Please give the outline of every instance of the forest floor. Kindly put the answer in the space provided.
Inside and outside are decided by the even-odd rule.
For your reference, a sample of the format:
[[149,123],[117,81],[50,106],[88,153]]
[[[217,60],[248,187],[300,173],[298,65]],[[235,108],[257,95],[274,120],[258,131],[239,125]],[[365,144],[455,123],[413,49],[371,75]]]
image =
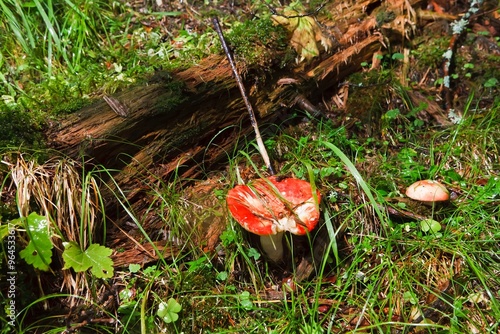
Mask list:
[[[126,192],[113,183],[115,170],[63,156],[39,145],[25,152],[2,147],[1,234],[3,240],[1,333],[96,333],[334,333],[357,332],[425,333],[500,333],[500,95],[500,13],[497,2],[485,2],[465,23],[460,23],[472,7],[470,2],[424,1],[406,9],[408,36],[402,43],[378,50],[336,86],[321,93],[321,98],[311,101],[322,114],[316,115],[295,106],[262,128],[265,145],[280,176],[307,180],[321,194],[319,226],[305,236],[284,235],[285,257],[273,262],[263,252],[257,237],[243,230],[227,210],[226,194],[238,184],[269,176],[252,136],[238,139],[225,161],[207,170],[200,161],[201,177],[189,180],[176,174],[164,179],[150,170],[140,170],[146,194],[143,212],[132,211]],[[304,8],[296,2],[280,5],[257,1],[247,4],[230,1],[165,1],[128,3],[122,13],[129,25],[121,56],[106,49],[99,64],[109,72],[107,77],[77,98],[99,97],[127,87],[129,78],[152,75],[160,68],[194,66],[202,59],[223,50],[214,50],[216,36],[210,25],[210,17],[217,12],[233,46],[237,62],[251,64],[244,75],[253,75],[252,66],[281,66],[293,73],[305,73],[317,61],[288,40],[287,49],[294,56],[286,61],[267,62],[255,56],[253,46],[245,44],[245,31],[274,15],[295,8],[305,18],[330,15],[323,11],[324,2],[312,1]],[[427,178],[444,184],[451,199],[442,203],[423,203],[406,197],[407,186]],[[52,130],[67,113],[79,113],[82,103],[62,112],[56,95],[41,113],[51,120],[43,126]],[[17,236],[16,297],[11,297],[7,269],[10,234]],[[332,23],[308,35],[322,57],[334,51],[321,50],[322,32],[335,44],[336,26]],[[369,11],[379,10],[376,33],[387,33],[382,27],[395,19],[383,10],[387,2],[370,2]],[[116,225],[102,195],[112,189],[114,209],[126,212],[125,225]],[[147,53],[153,54],[145,74],[138,69]],[[14,299],[17,317],[11,322],[9,304]],[[259,88],[259,77],[254,77],[249,93]],[[113,240],[109,237],[118,230],[126,239]],[[152,60],[163,52],[169,60]],[[412,10],[420,16],[413,26]]]

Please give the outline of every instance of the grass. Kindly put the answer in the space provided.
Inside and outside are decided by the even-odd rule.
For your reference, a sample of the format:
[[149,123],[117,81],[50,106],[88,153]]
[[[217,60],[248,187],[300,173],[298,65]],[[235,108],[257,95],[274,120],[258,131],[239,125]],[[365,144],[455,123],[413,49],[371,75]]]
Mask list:
[[[157,69],[169,70],[188,66],[213,53],[213,41],[217,37],[209,32],[201,34],[183,29],[172,33],[164,28],[152,28],[136,18],[140,15],[122,2],[105,0],[93,1],[41,1],[37,0],[24,4],[11,0],[0,1],[1,34],[0,45],[0,77],[2,98],[6,103],[1,105],[2,112],[14,109],[17,113],[26,111],[35,114],[42,112],[41,118],[73,112],[97,95],[108,94],[145,79]],[[156,21],[179,16],[181,12],[152,12],[141,16],[146,20]],[[43,125],[42,119],[34,117]]]
[[[206,180],[182,180],[176,175],[167,182],[144,170],[136,171],[143,177],[148,201],[145,217],[134,212],[110,171],[102,167],[91,169],[69,159],[46,159],[46,151],[28,156],[20,153],[26,144],[35,149],[43,147],[44,119],[79,110],[93,92],[111,92],[136,80],[156,67],[175,68],[194,55],[194,61],[214,52],[216,36],[210,31],[204,34],[183,30],[162,43],[161,32],[138,24],[133,12],[117,2],[115,8],[105,1],[85,1],[43,2],[34,0],[29,4],[0,0],[2,11],[0,61],[3,101],[0,122],[10,125],[1,132],[2,162],[0,166],[2,260],[7,260],[7,223],[36,211],[50,219],[52,240],[60,260],[50,269],[61,274],[63,241],[75,241],[85,251],[94,243],[103,242],[113,221],[102,220],[102,228],[97,228],[105,201],[112,200],[127,213],[135,241],[150,246],[159,259],[149,264],[116,268],[113,278],[99,278],[89,272],[64,271],[64,278],[38,270],[18,259],[19,316],[13,329],[7,323],[7,292],[2,268],[0,332],[62,332],[67,324],[100,333],[200,332],[209,333],[334,333],[339,332],[498,333],[500,324],[500,232],[499,213],[500,189],[500,133],[499,100],[486,79],[499,77],[494,70],[459,59],[458,74],[467,78],[485,73],[485,78],[465,102],[463,122],[440,130],[415,117],[422,106],[411,106],[401,87],[395,84],[392,73],[399,66],[386,56],[387,68],[356,75],[352,82],[374,84],[371,95],[364,89],[351,89],[352,119],[358,110],[369,109],[381,119],[370,138],[363,137],[363,120],[348,128],[325,120],[296,124],[297,118],[286,122],[265,142],[283,174],[307,180],[323,193],[321,226],[308,237],[285,236],[291,253],[285,263],[271,265],[260,253],[258,243],[231,218],[225,209],[225,193],[237,183],[266,173],[257,161],[254,142],[239,143],[228,155],[228,171],[207,171]],[[249,39],[241,35],[256,26],[255,22],[227,23],[228,35],[239,55],[262,66],[272,61],[254,52],[254,44],[270,42],[279,50],[284,47],[281,33],[274,35],[268,21],[261,20]],[[404,198],[405,187],[424,177],[443,181],[454,197],[447,205],[427,207]],[[441,61],[442,52],[421,46],[412,51],[424,69]],[[31,239],[25,231],[30,228],[24,220],[16,226],[19,252]],[[441,229],[425,231],[418,217],[434,219]],[[314,252],[310,277],[304,278],[303,263]],[[152,215],[159,226],[154,234],[148,234],[146,223]],[[154,14],[177,18],[178,12]],[[380,103],[400,99],[403,103]],[[167,244],[159,245],[156,241],[163,238]],[[173,250],[164,254],[160,246]],[[441,38],[436,45],[448,45]]]
[[[326,256],[316,266],[316,276],[310,281],[282,284],[281,279],[294,277],[294,267],[288,267],[288,275],[279,274],[269,265],[254,253],[256,246],[242,237],[233,222],[221,237],[226,263],[224,268],[217,269],[217,255],[210,261],[205,257],[197,265],[196,276],[200,275],[210,290],[187,288],[177,292],[182,306],[181,320],[174,330],[181,331],[212,328],[213,332],[232,332],[227,323],[209,323],[223,315],[231,320],[230,327],[240,332],[265,331],[280,333],[310,333],[367,330],[385,332],[396,329],[407,330],[466,332],[475,330],[493,332],[497,331],[498,305],[498,241],[498,190],[490,190],[498,186],[497,163],[493,166],[481,164],[499,156],[483,140],[487,138],[498,138],[497,123],[487,122],[471,123],[449,130],[432,132],[437,139],[431,145],[419,148],[430,153],[414,164],[429,164],[429,158],[445,154],[447,158],[440,158],[435,178],[442,178],[439,171],[449,171],[454,160],[467,161],[474,157],[475,164],[469,168],[489,180],[490,186],[477,186],[466,181],[468,177],[476,178],[480,175],[463,175],[460,185],[461,192],[450,206],[425,212],[442,223],[444,229],[439,235],[422,231],[417,221],[386,217],[383,213],[377,214],[373,208],[385,203],[376,189],[369,189],[370,180],[355,171],[352,160],[333,148],[335,143],[327,145],[320,137],[339,132],[323,124],[315,140],[307,134],[292,142],[287,134],[277,138],[275,142],[286,141],[288,151],[293,153],[299,162],[285,165],[284,174],[290,170],[302,168],[315,178],[315,182],[324,194],[338,190],[335,184],[348,183],[342,197],[338,195],[323,206],[324,223],[330,236],[343,236],[347,248],[339,249],[336,238],[328,244]],[[478,145],[461,152],[460,156],[448,154],[450,131],[453,138],[464,140],[473,134],[487,137],[475,141]],[[326,158],[348,166],[339,176],[326,176],[320,181],[320,167]],[[380,172],[395,170],[399,162],[397,158],[389,163],[383,160],[375,162]],[[362,140],[349,139],[349,144],[354,147],[358,146],[355,156],[358,161],[369,158],[364,154],[360,155]],[[409,183],[400,175],[393,175],[392,181],[402,190]],[[217,307],[212,311],[197,306],[207,303],[212,305],[215,299]],[[484,116],[491,121],[496,117],[497,109]],[[493,155],[486,159],[477,159],[488,152]],[[316,147],[315,150],[304,150],[304,146]],[[449,180],[449,186],[455,189],[454,181]],[[483,190],[490,199],[484,202]],[[186,294],[191,296],[185,305]],[[487,124],[485,129],[478,128]]]

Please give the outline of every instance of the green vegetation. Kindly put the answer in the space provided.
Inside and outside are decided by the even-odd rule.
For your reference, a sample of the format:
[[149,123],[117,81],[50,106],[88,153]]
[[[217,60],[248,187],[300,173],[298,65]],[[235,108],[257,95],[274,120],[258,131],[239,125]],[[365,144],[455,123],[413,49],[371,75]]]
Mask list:
[[280,26],[275,26],[270,17],[251,20],[241,23],[235,22],[227,35],[228,42],[235,47],[233,52],[243,59],[245,63],[263,66],[268,65],[276,60],[276,53],[266,53],[262,52],[262,48],[272,50],[280,54],[279,58],[291,60],[291,57],[286,57],[285,52],[288,48],[287,32]]
[[[231,218],[221,236],[217,253],[203,253],[193,241],[185,245],[182,252],[145,268],[133,264],[115,272],[123,287],[119,289],[118,328],[130,331],[141,328],[147,333],[164,327],[167,331],[248,332],[317,333],[361,328],[386,332],[390,328],[411,329],[414,321],[429,331],[442,330],[456,332],[496,330],[495,320],[500,316],[497,248],[499,244],[498,202],[500,198],[500,180],[498,174],[499,106],[486,112],[470,108],[464,123],[442,130],[414,132],[412,119],[400,114],[390,122],[392,140],[386,143],[349,135],[345,128],[337,128],[330,122],[311,123],[300,129],[294,127],[266,142],[275,159],[281,163],[281,173],[297,175],[313,181],[325,196],[322,206],[323,232],[330,236],[324,255],[315,265],[312,280],[293,282],[297,268],[284,265],[285,275],[264,259],[255,245]],[[184,192],[175,187],[181,179],[170,184],[150,185],[158,201],[164,205],[162,218],[172,229],[170,239],[196,240],[196,235],[187,233],[195,215],[185,216],[192,209]],[[401,198],[405,187],[422,177],[441,180],[455,195],[451,203],[433,209]],[[220,203],[236,178],[232,172],[229,176],[219,175],[217,182],[225,185],[222,192],[211,192],[213,200]],[[299,260],[302,254],[298,247],[303,241],[288,237],[287,242]],[[233,167],[248,162],[249,156],[244,152],[233,161]],[[21,313],[26,322],[26,314],[49,297],[37,300]],[[114,320],[114,315],[101,309],[101,315]],[[142,218],[130,215],[133,222],[139,226]],[[27,322],[18,324],[25,330],[32,328]],[[392,126],[396,121],[407,125],[397,128]],[[392,214],[387,215],[385,207],[393,207]],[[104,329],[101,324],[93,324],[95,329]],[[404,140],[410,133],[415,140]],[[313,234],[309,246],[319,235]],[[40,324],[52,322],[45,318]],[[424,142],[418,138],[433,138]],[[118,190],[116,199],[123,197]],[[409,211],[415,216],[404,216]]]
[[[141,13],[118,1],[30,1],[0,0],[0,125],[0,238],[2,242],[0,276],[0,333],[87,331],[102,333],[313,333],[356,332],[497,333],[500,329],[500,100],[498,96],[499,69],[497,56],[480,54],[471,40],[457,56],[454,77],[464,112],[453,125],[435,127],[435,122],[421,115],[439,94],[432,94],[415,102],[412,89],[433,92],[439,84],[439,65],[448,39],[440,37],[416,42],[410,54],[411,67],[405,86],[399,81],[403,55],[397,48],[379,58],[381,67],[356,73],[347,79],[349,96],[346,110],[327,104],[336,118],[303,122],[301,114],[289,116],[273,135],[266,131],[266,145],[281,174],[307,180],[322,192],[321,219],[319,228],[303,238],[285,235],[289,254],[283,263],[271,264],[260,251],[258,243],[231,218],[225,207],[225,194],[239,182],[265,175],[253,142],[235,143],[233,152],[228,152],[228,169],[207,171],[204,180],[183,180],[175,173],[168,181],[148,170],[138,170],[144,181],[136,186],[146,195],[144,216],[135,213],[118,183],[116,171],[75,161],[44,149],[45,123],[79,110],[95,97],[140,82],[157,69],[169,70],[190,65],[211,54],[220,53],[217,38],[211,29],[190,30],[184,13],[174,11]],[[256,0],[252,7],[261,14],[241,23],[231,18],[222,21],[233,49],[248,66],[287,65],[293,57],[284,29],[273,26],[267,4]],[[440,180],[452,194],[451,202],[426,206],[404,197],[405,187],[420,179]],[[117,265],[126,245],[107,239],[109,230],[118,228],[105,208],[125,212],[128,240],[139,253],[124,266]],[[17,318],[11,320],[9,306],[8,266],[11,255],[15,257]],[[175,32],[147,23],[169,18],[184,22]],[[172,85],[172,98],[164,101],[166,109],[181,102],[182,86]],[[260,50],[272,48],[283,58],[276,60]],[[154,221],[154,234],[147,232],[146,222]],[[311,253],[310,275],[303,266]],[[192,137],[192,133],[179,134],[178,141]],[[289,8],[302,6],[297,0]],[[193,17],[202,20],[206,13]],[[388,17],[378,17],[383,24]]]
[[4,104],[0,104],[0,124],[2,124],[2,130],[0,133],[0,147],[13,147],[26,146],[27,149],[30,148],[36,149],[45,147],[45,137],[42,131],[45,124],[41,116],[35,116],[31,113],[18,107],[10,107]]

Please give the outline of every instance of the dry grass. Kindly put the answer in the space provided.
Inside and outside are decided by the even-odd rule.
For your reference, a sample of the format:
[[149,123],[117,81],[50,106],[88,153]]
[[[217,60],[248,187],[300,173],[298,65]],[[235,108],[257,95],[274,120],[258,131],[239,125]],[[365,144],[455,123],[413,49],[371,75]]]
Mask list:
[[[63,264],[62,254],[64,250],[62,242],[76,242],[83,249],[87,249],[90,244],[99,241],[102,221],[101,200],[98,184],[92,173],[86,173],[80,164],[72,160],[55,158],[44,163],[40,164],[22,154],[16,154],[17,160],[11,163],[3,161],[8,167],[10,178],[15,188],[17,206],[20,218],[26,218],[32,211],[46,217],[50,223],[49,227],[59,266]],[[91,290],[85,273],[75,273],[69,269],[62,269],[63,281],[60,289],[68,294],[88,298]],[[70,298],[70,307],[84,299]]]

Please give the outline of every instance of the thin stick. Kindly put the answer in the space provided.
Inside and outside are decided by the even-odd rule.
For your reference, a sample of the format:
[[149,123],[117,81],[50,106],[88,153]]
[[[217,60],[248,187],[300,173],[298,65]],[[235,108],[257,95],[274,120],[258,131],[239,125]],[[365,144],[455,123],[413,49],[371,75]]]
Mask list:
[[213,24],[218,35],[227,58],[231,66],[234,75],[250,117],[251,124],[254,130],[259,151],[270,174],[274,175],[275,173],[272,167],[269,156],[262,140],[254,112],[251,104],[247,96],[244,85],[235,65],[233,58],[224,38],[219,22],[217,17],[213,17],[212,20]]

